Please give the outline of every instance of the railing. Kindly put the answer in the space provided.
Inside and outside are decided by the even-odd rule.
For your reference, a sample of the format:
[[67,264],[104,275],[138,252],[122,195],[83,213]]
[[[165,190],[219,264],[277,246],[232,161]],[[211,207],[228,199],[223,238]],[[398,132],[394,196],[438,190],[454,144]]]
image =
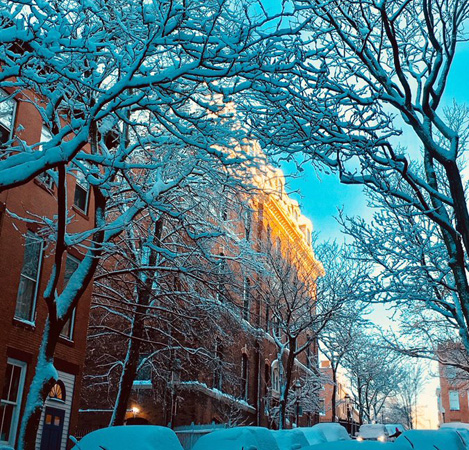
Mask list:
[[217,424],[213,423],[211,424],[195,425],[193,422],[191,425],[185,426],[176,427],[174,430],[184,450],[191,450],[199,438],[213,431],[221,429],[228,428],[228,424]]

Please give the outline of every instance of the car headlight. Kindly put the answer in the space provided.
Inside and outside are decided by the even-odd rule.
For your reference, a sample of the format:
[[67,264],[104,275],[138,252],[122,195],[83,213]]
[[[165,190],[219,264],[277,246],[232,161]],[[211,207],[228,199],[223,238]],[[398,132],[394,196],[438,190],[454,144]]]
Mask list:
[[386,439],[385,435],[382,435],[378,437],[378,441],[383,442],[387,441],[386,440]]
[[361,442],[362,440],[363,442],[363,437],[359,436],[357,437],[357,441]]

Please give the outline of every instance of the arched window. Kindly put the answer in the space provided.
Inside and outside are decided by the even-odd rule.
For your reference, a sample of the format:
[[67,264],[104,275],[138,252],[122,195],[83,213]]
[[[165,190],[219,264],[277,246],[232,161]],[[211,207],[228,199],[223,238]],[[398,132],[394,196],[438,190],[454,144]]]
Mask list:
[[272,377],[271,375],[272,383],[272,390],[277,393],[280,392],[280,377],[278,360],[276,360],[272,363],[271,367],[271,371]]
[[60,380],[58,380],[54,386],[52,388],[49,394],[49,398],[53,400],[65,402],[66,398],[66,393],[64,383]]

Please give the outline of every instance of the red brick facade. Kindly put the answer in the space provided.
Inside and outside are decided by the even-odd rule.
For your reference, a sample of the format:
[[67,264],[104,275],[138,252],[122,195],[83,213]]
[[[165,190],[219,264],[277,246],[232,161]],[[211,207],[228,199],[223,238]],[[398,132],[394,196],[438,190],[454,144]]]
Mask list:
[[[48,248],[43,249],[40,260],[36,299],[31,321],[15,318],[15,311],[25,251],[25,234],[29,231],[34,233],[38,231],[38,225],[13,218],[9,213],[24,217],[32,218],[31,214],[51,219],[58,213],[54,187],[48,188],[38,179],[34,179],[25,185],[0,193],[0,276],[2,313],[0,317],[0,387],[4,387],[8,358],[24,363],[24,387],[22,396],[16,408],[23,410],[28,388],[34,373],[37,356],[47,315],[47,309],[42,296],[48,280],[53,262]],[[77,423],[81,374],[85,356],[87,327],[91,297],[91,288],[89,288],[77,307],[71,339],[63,338],[57,347],[55,363],[58,370],[71,376],[63,386],[72,386],[73,393],[57,409],[66,408],[64,435],[69,431],[73,433]],[[17,131],[17,136],[29,143],[40,142],[42,121],[35,107],[26,102],[17,101],[14,119],[14,130],[21,125],[22,131]],[[76,209],[72,205],[75,189],[75,177],[68,176],[68,193],[69,205],[75,217],[70,226],[70,232],[88,229],[93,223],[93,217],[89,217]],[[81,255],[71,248],[67,253],[79,259]],[[19,423],[11,429],[14,435],[18,435]],[[93,199],[91,195],[89,209],[93,210]],[[10,437],[9,441],[14,445],[15,437]],[[62,444],[61,449],[66,447]]]

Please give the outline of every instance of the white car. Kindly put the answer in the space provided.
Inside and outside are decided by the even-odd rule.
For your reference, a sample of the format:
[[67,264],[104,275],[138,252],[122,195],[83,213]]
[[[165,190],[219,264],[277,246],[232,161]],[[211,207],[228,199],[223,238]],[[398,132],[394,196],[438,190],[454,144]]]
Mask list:
[[389,438],[389,434],[387,429],[385,425],[381,424],[361,424],[356,440],[360,442],[365,441],[371,441],[388,442]]
[[83,437],[71,450],[127,450],[131,449],[146,450],[183,450],[183,449],[174,431],[167,427],[147,425],[131,425],[127,426],[117,426],[100,429],[92,432]]

